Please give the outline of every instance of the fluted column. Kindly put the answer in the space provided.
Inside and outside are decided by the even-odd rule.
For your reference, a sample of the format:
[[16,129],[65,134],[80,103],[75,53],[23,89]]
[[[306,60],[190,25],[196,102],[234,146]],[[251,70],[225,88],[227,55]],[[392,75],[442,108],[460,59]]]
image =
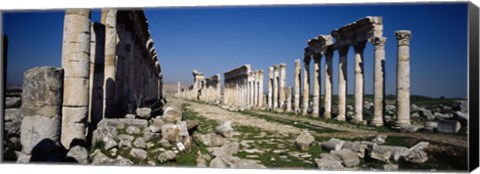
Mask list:
[[374,46],[374,82],[374,117],[372,121],[371,120],[371,125],[376,126],[381,126],[385,123],[383,123],[384,105],[384,84],[385,84],[384,80],[385,72],[384,68],[385,60],[385,52],[384,45],[385,47],[386,38],[376,38],[371,42]]
[[300,102],[300,92],[301,80],[300,82],[301,74],[301,67],[300,60],[298,59],[295,60],[295,66],[294,83],[294,106],[293,106],[296,112],[301,111],[299,110]]
[[113,108],[115,96],[116,69],[116,58],[117,36],[116,26],[117,16],[117,9],[103,9],[102,12],[102,22],[105,26],[105,50],[104,73],[104,104],[103,102],[104,110],[103,112],[105,117],[109,117],[114,116],[115,107]]
[[280,78],[279,87],[279,96],[280,100],[279,104],[282,112],[286,103],[286,64],[283,64],[283,63],[279,65],[279,74]]
[[325,118],[331,118],[332,102],[332,92],[333,94],[332,87],[332,74],[333,76],[332,68],[333,70],[332,63],[333,51],[332,49],[328,49],[325,53],[325,87],[324,102],[324,106],[325,110],[324,115]]
[[313,109],[312,116],[315,117],[319,117],[320,106],[320,90],[321,92],[320,85],[320,77],[321,79],[320,72],[320,66],[321,54],[314,54],[313,58],[314,60],[314,70],[313,89]]
[[309,70],[310,58],[311,60],[310,55],[306,55],[304,59],[304,66],[303,75],[304,73],[303,82],[303,105],[302,114],[305,115],[306,115],[309,107],[309,90],[310,84]]
[[275,110],[279,107],[278,102],[278,90],[279,92],[278,88],[279,84],[278,86],[279,76],[279,68],[276,64],[274,67],[273,88],[273,109]]
[[336,119],[341,121],[345,121],[346,119],[346,110],[347,90],[347,71],[346,66],[347,68],[347,59],[348,47],[342,47],[338,49],[339,53],[340,60],[339,61],[339,80],[338,103],[339,111],[338,115]]
[[397,118],[396,125],[398,126],[410,124],[410,49],[409,47],[411,35],[411,31],[407,30],[400,30],[395,32],[398,43],[397,68]]
[[363,54],[366,43],[366,41],[362,41],[354,45],[354,50],[355,66],[354,64],[355,74],[355,114],[353,118],[353,122],[362,122],[363,120],[363,111],[364,79],[364,65],[363,60],[364,62]]
[[268,97],[267,101],[268,103],[268,107],[269,109],[273,109],[273,84],[274,80],[273,79],[274,69],[271,65],[268,69],[269,73],[268,86],[268,94],[267,98]]
[[90,10],[86,9],[65,9],[62,55],[62,68],[64,68],[64,85],[61,130],[61,144],[67,149],[81,142],[85,143],[86,122],[88,117],[89,89],[89,82],[90,66],[89,61],[90,57],[90,34],[91,30],[90,15]]

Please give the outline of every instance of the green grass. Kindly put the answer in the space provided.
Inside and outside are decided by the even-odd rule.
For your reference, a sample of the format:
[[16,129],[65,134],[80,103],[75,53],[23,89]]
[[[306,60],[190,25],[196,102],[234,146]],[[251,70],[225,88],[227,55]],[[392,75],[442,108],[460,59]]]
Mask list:
[[183,116],[185,120],[195,120],[199,122],[197,123],[202,123],[197,126],[197,130],[198,132],[203,134],[211,132],[214,132],[215,128],[220,124],[218,122],[214,120],[208,119],[204,117],[199,116],[198,113],[195,112],[187,108],[190,105],[188,104],[182,104],[182,106]]

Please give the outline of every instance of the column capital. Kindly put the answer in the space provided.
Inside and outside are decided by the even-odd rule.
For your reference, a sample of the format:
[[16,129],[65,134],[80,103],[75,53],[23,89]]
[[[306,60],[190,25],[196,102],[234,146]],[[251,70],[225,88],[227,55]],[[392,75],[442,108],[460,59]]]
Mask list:
[[331,59],[333,56],[334,50],[330,48],[328,48],[325,52],[324,54],[326,58],[327,59]]
[[399,30],[395,32],[396,37],[398,41],[398,45],[401,46],[408,46],[410,44],[411,32],[410,30]]
[[344,56],[347,55],[349,48],[348,46],[341,46],[343,47],[339,47],[338,50],[340,56]]
[[377,37],[373,38],[371,42],[377,50],[380,49],[384,49],[384,48],[386,41],[387,38],[383,37]]
[[322,54],[320,53],[316,54],[314,54],[313,57],[314,63],[319,63],[322,57]]
[[359,41],[361,42],[356,42],[353,47],[355,52],[363,52],[364,49],[366,45],[366,41]]

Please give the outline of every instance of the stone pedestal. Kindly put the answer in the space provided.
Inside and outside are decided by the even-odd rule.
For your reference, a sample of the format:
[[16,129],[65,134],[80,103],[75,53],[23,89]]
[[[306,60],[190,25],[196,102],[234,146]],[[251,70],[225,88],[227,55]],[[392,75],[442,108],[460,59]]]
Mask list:
[[324,105],[325,111],[323,116],[326,118],[331,118],[332,104],[332,92],[333,94],[332,87],[332,78],[333,74],[332,69],[333,69],[332,64],[333,51],[334,50],[330,49],[325,52],[325,88],[324,101]]
[[[62,51],[62,66],[65,72],[64,77],[64,89],[62,115],[63,113],[61,128],[62,126],[61,141],[62,145],[67,149],[76,143],[81,143],[85,141],[86,123],[88,116],[89,92],[90,56],[90,34],[91,30],[90,25],[90,11],[86,9],[68,9],[65,11],[63,40]],[[106,67],[107,65],[107,61],[105,61]],[[109,53],[106,49],[106,54]]]
[[355,70],[355,114],[352,121],[358,123],[363,121],[363,111],[364,79],[364,62],[363,53],[366,43],[366,41],[362,41],[354,45],[354,49],[355,53],[354,52],[355,62],[354,68]]
[[384,87],[385,83],[384,80],[385,72],[384,68],[385,60],[385,51],[384,47],[385,47],[386,38],[376,38],[371,42],[374,46],[374,82],[374,117],[372,121],[371,120],[371,125],[376,126],[383,126],[384,108]]
[[410,52],[409,43],[410,45],[411,32],[408,30],[400,30],[395,32],[398,41],[397,70],[397,119],[396,124],[397,126],[406,125],[410,124]]
[[346,110],[347,90],[347,68],[346,70],[347,64],[347,59],[348,47],[342,47],[338,49],[339,51],[339,58],[340,56],[339,65],[339,81],[338,102],[339,112],[336,119],[340,121],[345,121],[346,119]]

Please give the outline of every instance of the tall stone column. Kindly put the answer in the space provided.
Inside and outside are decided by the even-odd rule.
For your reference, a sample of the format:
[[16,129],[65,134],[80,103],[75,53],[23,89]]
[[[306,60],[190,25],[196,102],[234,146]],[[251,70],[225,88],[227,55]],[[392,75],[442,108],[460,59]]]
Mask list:
[[304,60],[303,59],[304,63],[303,75],[304,73],[303,80],[303,106],[302,113],[303,115],[307,115],[307,113],[309,106],[309,92],[310,84],[309,69],[310,59],[311,59],[310,55],[305,55]]
[[116,70],[116,59],[117,37],[117,33],[116,29],[117,25],[117,9],[103,9],[101,19],[102,17],[102,22],[105,26],[105,50],[104,73],[104,87],[103,91],[104,103],[103,102],[104,110],[103,112],[105,117],[111,117],[115,115],[114,101],[115,97],[115,92]]
[[69,149],[77,143],[85,143],[86,122],[88,115],[89,91],[89,80],[90,66],[89,62],[90,50],[90,34],[91,30],[90,25],[90,10],[86,9],[68,9],[65,11],[64,26],[62,53],[62,66],[65,72],[64,77],[64,92],[63,97],[61,141],[62,145],[67,149]]
[[219,104],[221,100],[221,78],[220,74],[216,74],[217,78],[216,89],[216,99]]
[[410,124],[410,49],[409,47],[411,35],[411,31],[407,30],[400,30],[395,32],[398,43],[397,68],[397,118],[396,125],[399,126],[406,125]]
[[293,91],[292,87],[288,87],[287,93],[286,96],[287,94],[286,108],[286,112],[292,112],[292,89]]
[[325,89],[324,102],[324,106],[325,110],[324,115],[325,118],[331,118],[332,104],[332,92],[333,94],[332,87],[332,77],[333,73],[332,69],[333,69],[332,65],[333,51],[332,49],[327,49],[327,51],[325,53]]
[[253,78],[252,82],[253,90],[253,101],[252,106],[257,107],[258,101],[258,87],[257,82],[258,84],[257,80],[258,81],[256,77],[257,76],[257,72],[256,71],[252,74]]
[[339,61],[339,81],[338,102],[339,112],[336,119],[340,121],[345,121],[346,119],[346,110],[347,90],[347,68],[346,70],[347,64],[347,59],[348,47],[342,47],[338,49],[339,53],[340,60]]
[[363,121],[363,111],[364,79],[364,65],[363,60],[364,62],[363,54],[366,43],[366,41],[361,41],[363,42],[359,42],[354,45],[354,51],[355,63],[354,67],[355,71],[355,114],[353,118],[353,122],[357,122],[358,123]]
[[278,96],[279,90],[278,91],[279,85],[279,66],[277,65],[274,66],[274,70],[273,87],[273,108],[274,110],[278,108],[279,107],[278,102],[279,104],[278,100]]
[[320,108],[319,103],[320,105],[320,93],[321,89],[320,88],[320,77],[321,79],[320,72],[320,66],[321,54],[314,54],[313,58],[314,60],[314,70],[313,89],[313,109],[312,116],[315,117],[319,117],[319,112]]
[[384,47],[385,47],[386,38],[376,38],[371,42],[374,46],[374,117],[372,121],[371,120],[371,125],[376,126],[383,126],[384,102],[384,84],[385,84],[384,80],[385,72],[384,68],[385,60],[385,51]]
[[177,82],[177,97],[179,97],[180,93],[180,82]]
[[301,67],[300,60],[298,59],[295,60],[295,64],[294,83],[294,106],[293,106],[296,112],[301,111],[299,110],[300,102],[300,92],[301,80],[300,82],[301,74]]
[[264,106],[264,92],[263,85],[264,79],[263,81],[264,72],[263,70],[259,70],[258,77],[259,88],[258,97],[259,97],[258,106],[259,108],[263,108]]
[[279,65],[280,82],[279,83],[280,88],[279,90],[280,106],[282,112],[283,110],[284,105],[286,102],[286,68],[286,64],[283,63]]
[[267,98],[268,97],[267,101],[268,103],[268,107],[269,109],[273,109],[273,84],[274,80],[273,79],[274,69],[271,65],[268,69],[269,73],[268,86],[268,94]]

